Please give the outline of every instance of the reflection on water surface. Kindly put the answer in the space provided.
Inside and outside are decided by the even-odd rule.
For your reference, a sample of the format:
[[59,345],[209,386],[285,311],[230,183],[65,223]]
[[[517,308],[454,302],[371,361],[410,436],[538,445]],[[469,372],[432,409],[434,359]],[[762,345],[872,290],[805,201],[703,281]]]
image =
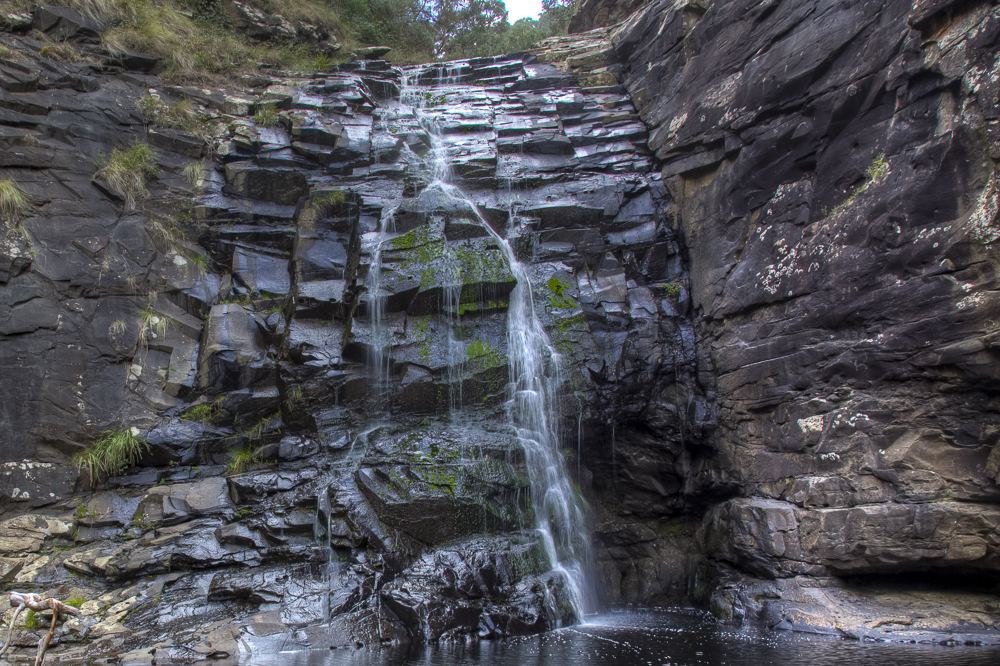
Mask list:
[[473,666],[478,664],[493,666],[574,666],[606,664],[616,666],[884,666],[995,666],[1000,663],[1000,647],[948,647],[936,645],[881,643],[864,643],[833,637],[786,633],[753,632],[722,627],[700,611],[671,609],[666,610],[620,611],[595,617],[586,625],[575,626],[537,636],[495,641],[447,643],[404,650],[331,650],[245,657],[238,662],[242,666]]

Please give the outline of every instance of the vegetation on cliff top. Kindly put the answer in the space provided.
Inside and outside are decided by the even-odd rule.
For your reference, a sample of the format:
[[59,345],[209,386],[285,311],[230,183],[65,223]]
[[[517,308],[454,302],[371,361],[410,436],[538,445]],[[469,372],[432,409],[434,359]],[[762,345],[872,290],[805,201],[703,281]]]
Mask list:
[[[393,47],[392,60],[399,63],[429,62],[438,59],[455,59],[521,51],[547,36],[564,33],[576,6],[576,0],[544,0],[541,19],[521,19],[511,25],[502,0],[246,0],[242,3],[267,13],[313,26],[322,34],[334,35],[344,48],[335,56],[345,60],[353,47],[384,44]],[[231,8],[222,0],[50,0],[51,4],[67,6],[99,19],[106,25],[101,44],[112,52],[141,51],[162,57],[167,65],[163,75],[167,80],[218,83],[219,79],[254,73],[262,66],[308,72],[329,67],[332,43],[312,44],[302,40],[254,39],[240,32]],[[0,0],[0,6],[29,10],[33,3],[23,0]]]

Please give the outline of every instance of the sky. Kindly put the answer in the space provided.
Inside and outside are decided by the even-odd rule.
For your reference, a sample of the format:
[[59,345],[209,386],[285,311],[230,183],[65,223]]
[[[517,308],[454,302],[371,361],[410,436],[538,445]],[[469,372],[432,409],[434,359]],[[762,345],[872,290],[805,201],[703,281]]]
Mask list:
[[521,18],[530,17],[536,20],[541,11],[541,0],[503,0],[508,10],[508,21],[512,24]]

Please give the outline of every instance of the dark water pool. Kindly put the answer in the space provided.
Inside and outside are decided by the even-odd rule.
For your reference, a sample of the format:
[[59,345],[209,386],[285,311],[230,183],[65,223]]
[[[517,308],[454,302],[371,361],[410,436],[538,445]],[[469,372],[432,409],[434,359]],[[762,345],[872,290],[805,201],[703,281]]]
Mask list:
[[588,624],[555,631],[545,635],[499,641],[449,643],[400,651],[336,650],[254,656],[239,660],[242,666],[405,666],[543,666],[611,665],[616,666],[957,666],[1000,666],[1000,647],[949,647],[934,645],[879,643],[863,643],[831,637],[786,633],[762,633],[736,630],[719,626],[700,612],[684,610],[617,611],[595,618]]

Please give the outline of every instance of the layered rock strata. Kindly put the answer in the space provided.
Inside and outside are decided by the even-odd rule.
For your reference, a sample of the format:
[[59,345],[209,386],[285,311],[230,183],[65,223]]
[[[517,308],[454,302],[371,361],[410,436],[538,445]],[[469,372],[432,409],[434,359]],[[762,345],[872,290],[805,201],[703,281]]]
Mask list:
[[996,632],[996,609],[982,616],[979,580],[995,586],[997,566],[998,434],[996,328],[997,161],[1000,156],[996,53],[1000,18],[995,2],[746,3],[740,2],[614,2],[587,0],[574,24],[582,41],[606,38],[614,50],[605,56],[650,128],[649,146],[657,158],[689,259],[699,375],[717,407],[717,428],[706,441],[724,493],[708,500],[699,535],[701,549],[724,573],[714,610],[729,617],[859,635],[905,638],[914,617],[935,615],[911,597],[908,622],[858,621],[850,605],[866,603],[846,592],[825,611],[805,600],[816,586],[844,590],[863,581],[894,580],[894,595],[938,580],[946,602],[978,632]]
[[[660,470],[691,462],[658,457],[658,439],[694,438],[708,410],[696,384],[687,280],[667,194],[645,146],[648,136],[621,87],[580,79],[525,54],[401,69],[377,60],[348,63],[314,76],[274,71],[241,91],[170,85],[130,67],[156,71],[155,59],[106,61],[95,44],[88,63],[66,64],[43,57],[43,44],[25,36],[4,36],[12,54],[1,63],[5,171],[30,200],[12,221],[0,256],[5,476],[4,569],[7,586],[84,599],[84,620],[68,624],[53,651],[97,657],[157,648],[157,659],[377,644],[471,634],[486,637],[538,632],[577,619],[534,531],[524,454],[507,422],[507,306],[516,279],[493,234],[505,235],[528,270],[535,308],[560,359],[562,453],[586,492],[592,479],[581,457],[588,442],[612,437],[621,414],[651,423],[648,460],[617,459],[611,446],[602,455],[638,480],[628,503],[675,502]],[[633,583],[656,560],[632,523],[617,524],[618,549],[598,553],[612,599],[656,600],[685,583],[679,574],[643,590]],[[109,432],[136,437],[149,445],[136,467],[94,480],[69,460]],[[139,143],[152,147],[157,167],[130,201],[97,172],[115,152]],[[430,184],[439,155],[461,195]],[[90,641],[68,649],[74,631]]]

